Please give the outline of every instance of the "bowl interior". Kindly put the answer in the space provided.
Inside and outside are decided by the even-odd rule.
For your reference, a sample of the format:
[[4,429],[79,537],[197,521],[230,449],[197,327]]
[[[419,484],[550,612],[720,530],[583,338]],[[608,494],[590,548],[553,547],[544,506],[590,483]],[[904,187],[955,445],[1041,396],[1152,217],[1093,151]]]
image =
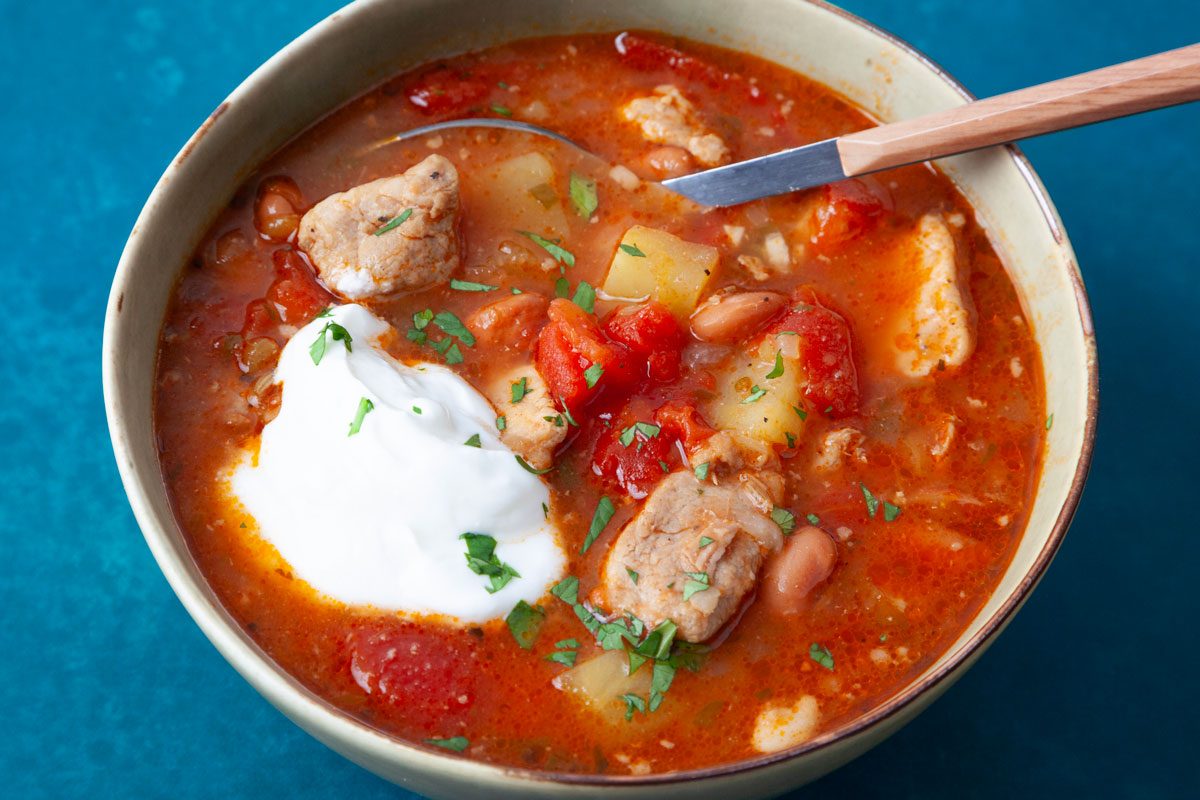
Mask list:
[[[134,227],[115,279],[108,311],[103,354],[106,403],[115,452],[130,501],[156,559],[185,606],[225,657],[270,701],[327,744],[380,773],[426,792],[444,793],[456,781],[490,781],[497,791],[543,792],[520,782],[518,772],[435,755],[398,744],[341,715],[273,666],[223,611],[199,574],[173,518],[160,475],[152,426],[152,387],[158,335],[173,282],[208,225],[255,165],[327,112],[394,73],[435,57],[529,36],[636,28],[655,29],[758,54],[828,84],[883,121],[907,118],[965,103],[965,92],[935,66],[898,41],[829,6],[797,0],[758,0],[730,15],[728,3],[717,0],[618,0],[602,4],[543,0],[368,0],[340,11],[298,39],[252,75],[201,127],[166,171]],[[1056,549],[1076,503],[1090,454],[1095,419],[1096,365],[1090,317],[1080,277],[1059,219],[1026,161],[1015,150],[998,148],[938,162],[974,205],[1018,287],[1043,356],[1048,410],[1053,413],[1043,468],[1027,532],[993,596],[953,646],[890,704],[848,731],[835,732],[806,745],[804,752],[828,751],[819,760],[763,758],[753,773],[716,769],[726,784],[759,794],[815,777],[857,753],[851,748],[828,748],[864,732],[880,738],[923,704],[907,702],[946,681],[1009,617],[1038,579]],[[674,793],[669,785],[651,789],[646,780],[608,780],[658,795]],[[546,793],[561,796],[572,788],[555,783]]]

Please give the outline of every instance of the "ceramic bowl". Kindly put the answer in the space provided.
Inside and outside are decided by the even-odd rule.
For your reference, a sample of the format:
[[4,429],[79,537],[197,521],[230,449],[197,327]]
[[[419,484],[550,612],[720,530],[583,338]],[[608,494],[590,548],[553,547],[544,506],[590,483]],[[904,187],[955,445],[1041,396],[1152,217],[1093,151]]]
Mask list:
[[970,94],[935,64],[900,40],[834,7],[802,0],[756,0],[731,13],[728,0],[619,0],[568,2],[561,0],[367,0],[340,10],[286,47],[242,83],[208,118],[164,172],[130,235],[116,274],[107,312],[103,349],[104,392],[113,447],[133,511],[160,568],[197,624],[234,668],[284,714],[331,748],[385,778],[432,797],[580,797],[599,794],[628,797],[756,797],[779,793],[825,774],[881,741],[924,709],[975,661],[1027,598],[1059,547],[1082,491],[1093,443],[1097,403],[1097,369],[1092,325],[1083,284],[1059,217],[1028,162],[1016,148],[996,148],[938,162],[977,209],[1021,295],[1042,353],[1053,426],[1048,432],[1044,466],[1026,534],[995,592],[953,646],[899,693],[870,713],[789,751],[698,771],[640,777],[553,774],[488,765],[450,754],[431,753],[375,731],[313,695],[268,658],[224,610],[198,570],[171,512],[159,467],[152,424],[152,393],[158,336],[173,283],[209,224],[256,164],[330,110],[397,72],[436,57],[528,36],[635,28],[658,30],[749,52],[793,68],[840,91],[882,121],[898,120],[962,104]]

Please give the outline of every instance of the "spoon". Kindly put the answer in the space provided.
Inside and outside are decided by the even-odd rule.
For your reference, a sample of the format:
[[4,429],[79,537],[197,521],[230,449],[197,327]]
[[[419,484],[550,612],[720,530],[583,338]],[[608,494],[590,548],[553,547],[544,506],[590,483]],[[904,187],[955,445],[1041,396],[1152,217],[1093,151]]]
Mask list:
[[[1200,99],[1200,44],[1193,45],[997,96],[909,120],[883,125],[798,147],[662,181],[661,186],[707,206],[729,206],[898,167]],[[448,129],[474,127],[515,130],[543,136],[584,150],[570,139],[552,130],[517,120],[493,118],[465,118],[431,124],[403,132],[378,144],[383,145]]]

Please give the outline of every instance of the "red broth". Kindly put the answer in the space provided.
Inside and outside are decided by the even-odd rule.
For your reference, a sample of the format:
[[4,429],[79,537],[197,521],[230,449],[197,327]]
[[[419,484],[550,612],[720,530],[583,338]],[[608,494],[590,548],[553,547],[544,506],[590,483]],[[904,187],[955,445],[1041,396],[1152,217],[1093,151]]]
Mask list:
[[[885,702],[947,649],[993,591],[1024,530],[1041,461],[1045,418],[1041,360],[1018,295],[972,209],[945,176],[927,165],[896,169],[833,196],[821,189],[717,211],[624,191],[597,165],[562,147],[512,133],[461,131],[370,149],[395,132],[454,116],[510,115],[552,127],[609,161],[653,180],[681,166],[679,153],[659,152],[614,110],[661,84],[673,84],[689,97],[738,160],[868,127],[870,118],[831,89],[756,57],[647,33],[626,37],[620,52],[611,34],[534,39],[460,56],[401,75],[343,106],[269,159],[242,187],[212,226],[177,284],[161,334],[155,416],[163,474],[181,527],[202,571],[231,614],[267,653],[308,688],[358,720],[410,742],[465,736],[467,756],[498,764],[575,773],[638,774],[709,767],[752,757],[751,732],[763,704],[817,698],[821,732],[836,729]],[[454,161],[462,181],[463,266],[455,277],[554,297],[560,270],[544,270],[545,253],[513,231],[485,173],[488,166],[535,149],[550,157],[567,196],[566,175],[574,169],[596,179],[600,205],[591,224],[567,210],[575,265],[563,278],[601,285],[623,230],[636,222],[719,248],[720,264],[704,294],[729,286],[789,292],[806,285],[849,323],[859,410],[814,406],[793,447],[776,445],[786,482],[784,505],[803,526],[807,515],[837,543],[837,565],[801,615],[783,617],[751,599],[722,631],[696,672],[680,669],[660,709],[612,724],[552,683],[567,667],[547,660],[558,640],[577,639],[579,663],[601,652],[568,605],[547,594],[540,603],[547,617],[532,651],[520,649],[502,621],[466,628],[343,605],[315,593],[285,562],[228,495],[221,477],[255,441],[279,396],[270,379],[273,360],[292,332],[335,299],[320,285],[306,259],[287,240],[301,212],[331,193],[404,170],[434,151]],[[601,398],[575,414],[579,422],[548,475],[553,513],[584,596],[596,585],[604,554],[641,504],[591,467],[606,414],[645,419],[667,400],[700,403],[714,390],[706,346],[688,342],[677,379],[638,386],[627,404]],[[928,212],[951,221],[964,258],[960,272],[974,302],[975,351],[963,365],[920,380],[900,378],[892,366],[887,322],[912,282],[895,256],[896,243]],[[753,278],[763,231],[791,231],[808,209],[831,199],[844,205],[825,241],[810,241],[784,274]],[[402,333],[414,312],[427,308],[451,310],[464,319],[499,295],[452,291],[445,284],[372,305]],[[824,435],[848,425],[862,432],[861,454],[824,473],[812,468]],[[467,347],[457,371],[476,384],[528,355]],[[600,496],[616,501],[616,516],[585,556],[577,555]],[[397,336],[390,350],[402,362],[434,358],[428,349]],[[870,512],[863,488],[901,510]],[[421,659],[385,658],[388,650],[422,652]],[[747,231],[741,246],[734,245],[725,226]],[[668,449],[668,470],[684,468]],[[598,316],[616,304],[598,302]]]

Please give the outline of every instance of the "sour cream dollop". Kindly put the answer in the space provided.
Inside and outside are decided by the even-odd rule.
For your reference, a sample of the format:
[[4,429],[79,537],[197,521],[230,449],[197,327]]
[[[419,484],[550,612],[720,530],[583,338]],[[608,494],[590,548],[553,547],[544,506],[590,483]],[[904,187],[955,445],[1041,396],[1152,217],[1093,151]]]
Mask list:
[[[282,350],[275,377],[283,385],[279,415],[264,427],[257,458],[248,457],[231,475],[230,488],[295,573],[320,592],[342,602],[416,614],[441,614],[472,624],[506,616],[518,601],[536,602],[563,573],[566,560],[555,531],[545,517],[550,493],[541,479],[527,471],[498,437],[495,409],[473,387],[455,373],[437,364],[402,365],[381,349],[378,341],[391,328],[360,305],[343,305],[299,330]],[[488,534],[496,539],[495,555],[520,574],[498,591],[489,594],[490,579],[468,569],[465,532]],[[324,352],[317,364],[310,348],[324,336]],[[351,335],[351,346],[337,338],[331,322]],[[361,416],[357,433],[350,434],[353,422]]]

